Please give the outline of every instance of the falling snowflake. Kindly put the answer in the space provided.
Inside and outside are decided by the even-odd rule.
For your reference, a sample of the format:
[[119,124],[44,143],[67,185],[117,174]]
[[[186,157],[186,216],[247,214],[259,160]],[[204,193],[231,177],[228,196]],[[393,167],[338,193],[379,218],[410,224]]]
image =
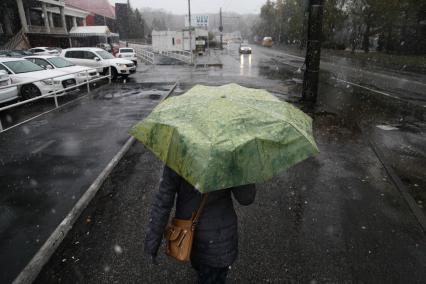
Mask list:
[[115,253],[120,254],[124,253],[123,252],[123,249],[120,247],[122,246],[116,245],[115,244],[114,249]]

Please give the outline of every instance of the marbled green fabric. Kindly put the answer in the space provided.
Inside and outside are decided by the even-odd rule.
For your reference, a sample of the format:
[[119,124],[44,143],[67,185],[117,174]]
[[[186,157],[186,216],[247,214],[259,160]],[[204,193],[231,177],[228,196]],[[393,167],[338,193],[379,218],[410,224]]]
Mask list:
[[312,134],[312,121],[310,117],[290,104],[283,102],[264,90],[245,88],[235,84],[216,87],[197,85],[183,95],[170,98],[159,104],[147,118],[133,127],[130,132],[164,162],[201,192],[208,192],[245,184],[262,182],[295,164],[319,152]]

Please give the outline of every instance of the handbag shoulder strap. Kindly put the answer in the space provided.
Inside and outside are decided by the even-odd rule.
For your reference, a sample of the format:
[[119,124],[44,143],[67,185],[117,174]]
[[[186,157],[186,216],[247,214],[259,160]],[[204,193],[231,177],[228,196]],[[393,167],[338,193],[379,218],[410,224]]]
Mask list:
[[206,204],[208,196],[208,193],[204,193],[206,194],[203,194],[203,198],[202,199],[199,207],[195,216],[193,220],[193,226],[195,229],[195,227],[198,222],[204,208]]

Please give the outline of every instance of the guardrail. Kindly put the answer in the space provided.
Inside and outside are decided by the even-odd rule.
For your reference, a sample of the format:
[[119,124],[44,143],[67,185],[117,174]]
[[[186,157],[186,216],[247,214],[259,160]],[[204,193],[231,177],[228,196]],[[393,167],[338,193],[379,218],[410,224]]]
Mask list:
[[174,50],[172,51],[163,51],[159,53],[162,54],[162,55],[176,59],[184,62],[188,64],[193,64],[194,60],[193,54],[191,52],[182,50]]
[[[58,100],[58,96],[61,97],[70,93],[66,91],[71,91],[81,86],[85,86],[87,88],[87,92],[90,93],[91,91],[90,87],[90,83],[94,82],[108,78],[108,84],[111,84],[112,78],[111,70],[111,66],[109,66],[107,75],[97,77],[89,80],[89,73],[92,73],[94,71],[98,72],[96,68],[89,68],[85,71],[72,72],[58,76],[45,77],[45,78],[37,80],[31,80],[20,83],[4,86],[0,86],[0,91],[6,89],[17,87],[19,92],[19,87],[22,86],[35,83],[35,82],[48,81],[50,80],[54,90],[49,93],[22,101],[9,105],[0,108],[0,112],[14,108],[31,102],[46,98],[50,98],[53,97],[55,104],[55,109],[59,107]],[[57,86],[54,83],[54,79],[74,74],[80,74],[85,75],[84,82],[78,83],[76,78],[76,84],[74,85],[56,90]],[[1,122],[1,117],[0,119],[0,133],[8,129],[4,129]]]
[[146,62],[150,63],[151,64],[155,64],[155,54],[142,46],[137,44],[133,44],[129,43],[128,46],[129,47],[134,49],[136,53],[136,55]]

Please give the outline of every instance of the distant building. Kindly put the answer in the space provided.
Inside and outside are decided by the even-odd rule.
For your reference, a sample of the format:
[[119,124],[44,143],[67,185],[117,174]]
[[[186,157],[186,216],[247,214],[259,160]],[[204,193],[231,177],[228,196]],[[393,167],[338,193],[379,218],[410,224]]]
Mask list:
[[[152,47],[155,52],[172,51],[176,51],[183,50],[187,51],[196,49],[196,40],[201,39],[207,40],[208,34],[208,30],[196,29],[192,32],[192,42],[190,39],[189,30],[175,31],[152,31]],[[192,48],[190,48],[190,41],[192,44]]]
[[114,7],[110,5],[108,0],[0,0],[0,7],[4,15],[0,22],[3,31],[0,35],[0,49],[5,48],[23,48],[25,44],[33,46],[51,46],[68,47],[73,43],[89,35],[83,34],[77,35],[72,33],[72,29],[83,26],[108,26],[109,34],[104,36],[115,37],[116,28]]
[[[223,42],[225,43],[232,42],[241,43],[242,41],[242,37],[240,32],[238,31],[234,31],[236,32],[228,33],[223,33],[222,38]],[[217,42],[220,42],[220,35],[217,35],[215,39],[216,39]]]

